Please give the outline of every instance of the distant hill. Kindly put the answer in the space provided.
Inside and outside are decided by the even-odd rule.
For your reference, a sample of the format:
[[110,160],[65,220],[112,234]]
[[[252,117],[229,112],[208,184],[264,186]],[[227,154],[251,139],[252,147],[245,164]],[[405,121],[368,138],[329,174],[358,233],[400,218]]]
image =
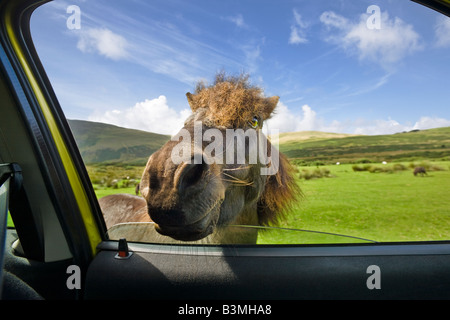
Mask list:
[[353,134],[332,133],[316,131],[299,131],[301,132],[279,133],[279,144],[285,144],[299,142],[308,140],[309,141],[314,141],[328,139],[344,138],[345,137],[358,136]]
[[158,134],[137,130],[124,128],[108,124],[88,121],[76,120],[68,120],[71,129],[83,159],[86,164],[102,163],[107,164],[116,164],[145,165],[150,155],[157,150],[166,142],[170,140],[170,136]]
[[320,135],[322,134],[310,135],[311,139],[297,139],[298,133],[280,135],[280,150],[291,159],[296,159],[302,162],[311,162],[318,161],[326,163],[344,162],[353,162],[366,159],[372,161],[412,160],[413,159],[434,159],[450,157],[450,127],[408,132],[387,135],[365,136],[360,135],[348,136]]
[[[291,159],[297,162],[312,163],[316,162],[331,163],[342,162],[340,163],[355,162],[363,160],[382,161],[443,158],[450,157],[450,127],[386,135],[369,136],[308,131],[303,132],[283,133],[279,135],[280,150]],[[144,131],[129,129],[107,124],[80,120],[69,120],[69,123],[82,156],[86,164],[108,164],[145,165],[150,155],[170,140],[170,136],[152,133]]]

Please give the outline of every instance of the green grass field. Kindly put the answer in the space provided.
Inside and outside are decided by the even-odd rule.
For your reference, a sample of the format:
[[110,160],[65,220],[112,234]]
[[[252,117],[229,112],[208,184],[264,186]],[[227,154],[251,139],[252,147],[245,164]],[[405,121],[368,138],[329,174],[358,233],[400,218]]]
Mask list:
[[[441,171],[430,171],[426,177],[414,177],[409,162],[403,162],[403,171],[372,172],[367,171],[355,172],[350,164],[323,166],[319,168],[328,173],[328,177],[307,180],[298,178],[298,182],[304,194],[287,220],[282,223],[283,228],[310,230],[339,234],[368,239],[380,242],[421,241],[450,240],[450,161],[430,162],[428,163]],[[339,243],[346,242],[361,242],[350,238],[342,238],[321,234],[280,230],[260,232],[258,243],[263,244]],[[113,193],[127,193],[134,194],[134,186],[123,188],[118,187],[114,188],[95,185],[97,196],[101,197]],[[302,170],[315,170],[315,167],[299,167],[299,177]],[[394,164],[375,164],[380,167],[392,168]],[[139,172],[143,168],[130,168],[131,172]]]
[[[327,164],[335,163],[338,161],[342,163],[353,163],[361,159],[369,159],[376,162],[387,161],[391,162],[396,161],[412,161],[418,159],[442,159],[450,156],[450,127],[440,128],[420,131],[377,136],[346,136],[338,138],[322,133],[317,133],[312,139],[310,133],[300,133],[284,134],[280,135],[280,150],[290,158],[300,163],[312,163],[319,162]],[[307,135],[307,139],[302,139],[300,134]]]
[[[447,170],[430,172],[424,177],[415,177],[410,170],[387,173],[353,172],[352,165],[328,166],[331,177],[318,179],[307,180],[301,179],[299,183],[305,195],[289,218],[285,223],[286,227],[321,231],[342,234],[374,240],[380,242],[450,240],[450,179],[449,162],[439,162],[440,167]],[[282,243],[284,240],[262,235],[261,242]]]

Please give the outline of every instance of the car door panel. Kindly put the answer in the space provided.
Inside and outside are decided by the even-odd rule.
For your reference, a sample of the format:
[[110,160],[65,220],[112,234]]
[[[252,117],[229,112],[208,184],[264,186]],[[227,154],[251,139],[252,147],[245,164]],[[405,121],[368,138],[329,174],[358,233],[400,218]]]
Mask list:
[[[312,299],[440,299],[449,298],[450,277],[443,266],[450,264],[450,248],[447,244],[425,245],[415,245],[414,248],[397,245],[290,247],[220,246],[183,246],[130,244],[130,250],[134,253],[127,259],[116,259],[116,242],[106,242],[101,245],[101,250],[90,266],[87,275],[85,294],[85,299],[114,299],[129,298],[162,299],[267,299],[271,300]],[[370,266],[378,266],[380,288],[371,288],[367,283],[372,275]]]

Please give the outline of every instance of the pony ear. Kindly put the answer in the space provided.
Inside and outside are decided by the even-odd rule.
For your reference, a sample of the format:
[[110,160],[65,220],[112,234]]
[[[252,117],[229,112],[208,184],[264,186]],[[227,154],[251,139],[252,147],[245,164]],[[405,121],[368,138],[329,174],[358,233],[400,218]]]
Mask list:
[[194,95],[189,92],[185,94],[187,95],[186,96],[189,104],[192,111],[195,111],[196,108],[194,102]]
[[301,199],[302,193],[295,179],[295,170],[286,157],[281,153],[279,153],[279,168],[276,174],[268,177],[266,183],[263,193],[257,205],[258,221],[260,225],[275,225],[287,215],[295,202]]
[[265,99],[266,104],[265,102],[262,112],[264,117],[264,119],[269,119],[271,116],[278,103],[280,98],[278,96],[274,96]]

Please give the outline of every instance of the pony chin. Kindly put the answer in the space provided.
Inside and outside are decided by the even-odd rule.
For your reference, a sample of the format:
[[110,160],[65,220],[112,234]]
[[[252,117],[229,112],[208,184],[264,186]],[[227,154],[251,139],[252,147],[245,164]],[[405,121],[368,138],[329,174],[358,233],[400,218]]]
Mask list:
[[155,230],[162,235],[171,237],[176,240],[185,241],[196,241],[205,238],[211,234],[216,230],[217,223],[219,219],[220,213],[220,203],[208,212],[199,220],[191,224],[185,225],[163,225],[156,223],[155,226]]

